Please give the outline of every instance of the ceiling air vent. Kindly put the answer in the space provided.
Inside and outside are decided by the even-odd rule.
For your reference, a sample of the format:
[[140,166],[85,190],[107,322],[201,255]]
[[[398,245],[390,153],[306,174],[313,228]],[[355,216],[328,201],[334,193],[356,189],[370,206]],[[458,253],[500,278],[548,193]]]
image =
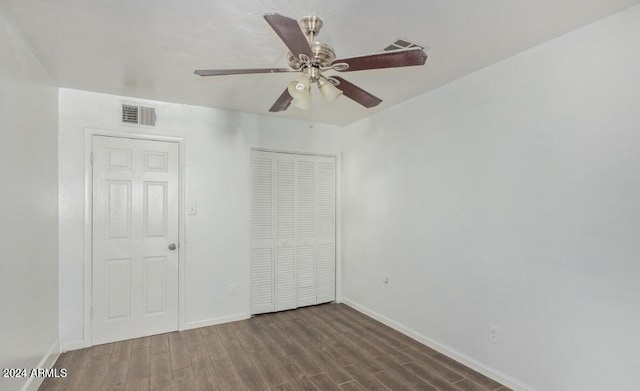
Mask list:
[[126,124],[139,125],[155,127],[156,125],[156,110],[154,107],[150,107],[128,104],[122,104],[122,108],[121,123]]
[[413,48],[418,47],[424,50],[426,46],[415,43],[403,38],[401,38],[390,44],[382,50],[385,51],[389,51],[405,49]]

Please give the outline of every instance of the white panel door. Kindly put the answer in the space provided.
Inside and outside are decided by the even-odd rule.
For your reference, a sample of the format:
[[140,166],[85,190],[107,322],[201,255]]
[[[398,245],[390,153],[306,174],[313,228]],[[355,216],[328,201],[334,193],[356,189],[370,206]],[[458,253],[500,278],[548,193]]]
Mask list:
[[296,154],[275,153],[275,216],[276,242],[274,280],[275,311],[279,311],[296,308],[296,252],[295,239],[296,231],[295,222],[296,210],[295,199],[296,187],[295,183],[296,163]]
[[93,213],[92,296],[93,317],[92,324],[92,343],[98,344],[128,339],[171,331],[178,330],[178,224],[179,212],[178,143],[99,136],[93,136]]
[[298,209],[297,220],[297,263],[298,271],[297,280],[297,298],[299,306],[313,305],[317,304],[316,238],[317,211],[316,156],[306,155],[299,155],[297,178],[298,185],[297,202]]
[[251,251],[250,255],[251,271],[251,313],[256,314],[275,311],[274,299],[274,240],[275,236],[274,217],[275,185],[274,187],[275,165],[274,153],[253,150],[251,166],[251,196],[252,200],[251,213]]
[[336,258],[336,165],[334,157],[317,156],[317,214],[317,303],[325,303],[335,300],[335,280],[336,272],[335,270]]

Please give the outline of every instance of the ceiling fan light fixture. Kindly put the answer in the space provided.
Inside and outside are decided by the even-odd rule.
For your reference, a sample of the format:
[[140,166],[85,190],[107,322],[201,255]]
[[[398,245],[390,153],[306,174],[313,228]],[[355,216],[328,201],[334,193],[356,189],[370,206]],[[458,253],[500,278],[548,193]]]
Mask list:
[[309,96],[310,84],[310,80],[306,77],[302,77],[292,81],[288,85],[288,91],[291,96],[295,99],[303,99]]
[[301,77],[301,78],[291,81],[288,86],[288,91],[292,98],[292,105],[303,110],[309,110],[311,106],[310,99],[310,80],[306,77]]
[[321,93],[323,97],[327,103],[332,103],[338,99],[343,93],[342,91],[335,86],[333,82],[326,80],[318,80],[318,86]]
[[294,99],[291,101],[291,105],[297,108],[302,110],[309,111],[311,108],[311,101],[308,97],[307,99]]

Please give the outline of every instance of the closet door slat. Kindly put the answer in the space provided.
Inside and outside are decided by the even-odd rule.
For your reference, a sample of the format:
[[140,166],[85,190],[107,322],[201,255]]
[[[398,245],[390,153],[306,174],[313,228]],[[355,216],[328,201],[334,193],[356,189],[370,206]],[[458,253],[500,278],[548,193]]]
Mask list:
[[251,212],[251,250],[250,254],[251,260],[251,313],[256,314],[274,311],[274,236],[274,157],[272,153],[259,151],[253,151],[251,165],[251,195],[252,199]]
[[336,164],[334,157],[317,156],[317,203],[317,303],[323,303],[335,300],[335,294],[336,232]]
[[295,199],[296,193],[295,177],[296,171],[296,154],[275,153],[275,190],[275,208],[276,246],[274,293],[275,297],[275,310],[278,311],[296,308],[296,225],[295,221],[296,211]]
[[298,189],[297,200],[298,208],[297,223],[298,281],[297,290],[298,306],[304,306],[317,304],[317,258],[316,254],[317,218],[317,187],[316,164],[316,156],[306,155],[297,155],[298,169],[297,177]]

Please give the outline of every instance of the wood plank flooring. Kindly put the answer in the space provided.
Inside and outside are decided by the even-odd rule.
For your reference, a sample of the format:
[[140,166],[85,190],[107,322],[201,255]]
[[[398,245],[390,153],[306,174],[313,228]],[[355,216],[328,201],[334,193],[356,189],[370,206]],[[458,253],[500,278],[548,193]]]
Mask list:
[[248,320],[106,344],[62,354],[54,366],[59,369],[66,368],[68,372],[67,378],[49,378],[40,386],[41,391],[135,390],[190,391],[262,390],[275,391],[305,390],[314,391],[378,391],[401,390],[430,391],[508,391],[509,389],[400,333],[342,304],[328,304],[289,311],[256,316]]

